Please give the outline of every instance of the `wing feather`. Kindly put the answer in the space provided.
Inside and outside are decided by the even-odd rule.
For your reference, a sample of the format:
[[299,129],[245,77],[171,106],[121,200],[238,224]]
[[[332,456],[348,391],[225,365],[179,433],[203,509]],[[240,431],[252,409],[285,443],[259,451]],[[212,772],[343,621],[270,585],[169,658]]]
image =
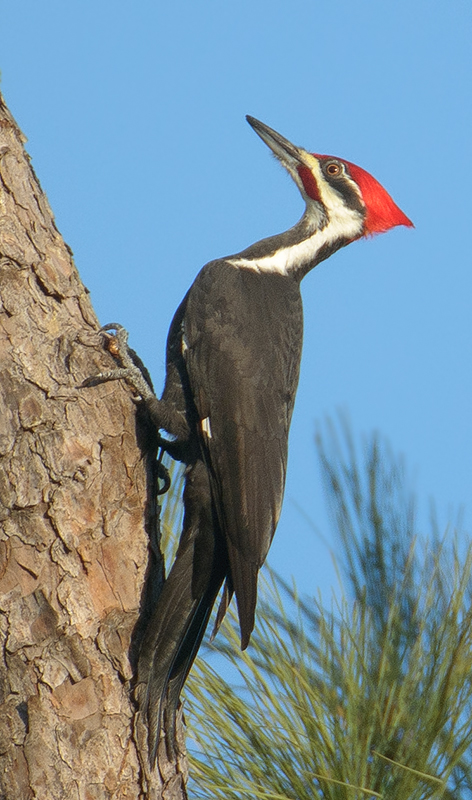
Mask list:
[[186,349],[184,354],[191,388],[200,421],[200,435],[204,457],[210,473],[213,496],[219,521],[226,539],[231,568],[231,577],[237,599],[243,642],[247,643],[253,627],[257,588],[257,574],[267,555],[281,511],[287,463],[288,434],[298,380],[302,338],[302,308],[298,281],[286,276],[259,274],[251,270],[238,269],[225,262],[212,262],[203,269],[190,290],[183,322]]

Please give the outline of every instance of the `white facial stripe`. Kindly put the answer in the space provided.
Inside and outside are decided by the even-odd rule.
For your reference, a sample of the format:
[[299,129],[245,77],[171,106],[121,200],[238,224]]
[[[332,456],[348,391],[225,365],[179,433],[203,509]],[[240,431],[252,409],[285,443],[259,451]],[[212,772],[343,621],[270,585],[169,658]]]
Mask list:
[[[310,153],[304,152],[304,159],[306,164],[312,172],[316,180],[322,203],[329,212],[333,211],[344,205],[344,201],[340,195],[330,184],[323,175],[318,159]],[[362,201],[362,196],[356,183],[346,174],[344,174],[344,179],[349,182]]]
[[200,422],[202,433],[204,433],[210,440],[212,437],[210,422],[210,418],[208,417],[206,418],[201,420],[201,424]]
[[254,260],[239,258],[228,259],[229,263],[235,266],[254,270],[258,272],[274,272],[286,275],[312,262],[321,248],[341,237],[351,239],[358,237],[362,230],[363,220],[360,214],[353,209],[347,208],[341,201],[335,206],[330,208],[330,220],[326,227],[317,231],[310,237],[296,245],[282,249],[269,256]]

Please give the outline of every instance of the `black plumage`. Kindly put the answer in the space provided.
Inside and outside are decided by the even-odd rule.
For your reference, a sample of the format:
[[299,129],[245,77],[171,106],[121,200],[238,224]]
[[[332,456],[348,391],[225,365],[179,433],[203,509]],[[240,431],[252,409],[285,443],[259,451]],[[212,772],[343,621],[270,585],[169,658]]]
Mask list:
[[183,529],[176,558],[145,633],[138,662],[138,697],[148,722],[150,762],[154,763],[164,718],[168,749],[174,748],[175,717],[181,691],[199,647],[220,587],[225,583],[215,628],[219,625],[234,592],[237,603],[243,649],[247,646],[254,626],[258,573],[267,555],[281,511],[287,464],[288,435],[299,374],[303,329],[300,282],[310,269],[340,248],[365,235],[382,232],[396,225],[413,225],[376,180],[357,165],[327,156],[317,156],[297,147],[264,124],[248,116],[249,123],[287,169],[305,199],[306,209],[300,221],[287,232],[262,240],[236,255],[208,263],[200,272],[175,314],[168,334],[165,385],[161,399],[156,398],[133,357],[122,351],[123,368],[89,381],[125,378],[140,394],[156,427],[172,435],[172,441],[161,440],[170,455],[186,464]]
[[238,269],[227,261],[216,261],[204,266],[176,313],[170,329],[167,348],[167,379],[161,400],[150,399],[147,404],[157,426],[178,437],[170,449],[187,465],[184,495],[185,515],[180,548],[155,610],[141,650],[138,680],[148,686],[146,705],[149,717],[151,750],[155,750],[161,715],[167,705],[172,716],[182,687],[201,640],[220,586],[226,580],[226,602],[235,591],[240,622],[242,648],[247,646],[254,624],[258,572],[266,557],[280,515],[287,463],[288,435],[299,374],[303,323],[299,280],[293,275],[261,274],[250,269]]

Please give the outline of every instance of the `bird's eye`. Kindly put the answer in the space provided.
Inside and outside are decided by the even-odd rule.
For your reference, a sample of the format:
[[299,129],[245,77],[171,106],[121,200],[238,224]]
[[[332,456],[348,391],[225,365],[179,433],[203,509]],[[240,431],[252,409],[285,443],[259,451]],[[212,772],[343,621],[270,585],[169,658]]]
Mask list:
[[342,168],[340,164],[336,162],[331,162],[326,165],[325,169],[327,174],[331,177],[335,177],[340,175],[342,171]]

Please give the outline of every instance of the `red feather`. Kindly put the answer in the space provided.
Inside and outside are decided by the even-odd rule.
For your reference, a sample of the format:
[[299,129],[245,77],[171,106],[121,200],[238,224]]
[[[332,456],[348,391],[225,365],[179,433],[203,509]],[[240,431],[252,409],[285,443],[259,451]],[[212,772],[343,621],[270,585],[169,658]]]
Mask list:
[[301,179],[305,190],[308,196],[312,199],[321,203],[321,199],[317,182],[312,172],[308,167],[302,166],[298,166],[297,170],[299,175]]
[[[369,173],[361,167],[343,159],[337,159],[347,165],[350,175],[359,187],[365,204],[367,213],[364,228],[364,235],[371,235],[384,232],[396,226],[403,225],[410,227],[415,227],[410,219],[403,213],[380,183]],[[314,154],[317,158],[332,158],[329,156],[322,156]]]

